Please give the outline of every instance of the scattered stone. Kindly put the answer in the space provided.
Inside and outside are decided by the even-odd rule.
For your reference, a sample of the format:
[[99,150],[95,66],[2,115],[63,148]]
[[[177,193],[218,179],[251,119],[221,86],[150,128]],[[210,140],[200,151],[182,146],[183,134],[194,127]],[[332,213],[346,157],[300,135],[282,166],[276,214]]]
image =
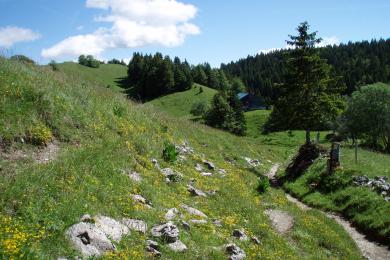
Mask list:
[[190,230],[190,226],[189,223],[185,222],[187,221],[182,220],[180,221],[184,229],[188,231]]
[[203,176],[207,177],[208,176],[212,176],[213,174],[209,172],[201,172],[200,174]]
[[116,242],[118,242],[121,240],[122,236],[126,235],[130,232],[128,227],[119,222],[114,219],[104,216],[98,216],[94,218],[95,220],[95,226],[101,230],[110,238]]
[[241,260],[246,258],[246,255],[244,251],[239,247],[236,244],[232,243],[227,245],[226,244],[225,250],[226,248],[226,252],[230,255],[229,260]]
[[218,170],[218,173],[222,175],[226,175],[227,171],[226,173],[226,170],[221,168],[221,169]]
[[105,252],[117,250],[116,249],[115,245],[109,240],[104,232],[93,224],[89,223],[81,222],[72,226],[66,231],[66,235],[70,240],[74,247],[82,253],[82,255],[86,257],[99,256],[105,253]]
[[388,181],[387,183],[388,177],[386,176],[375,176],[374,179],[370,179],[366,176],[355,176],[353,179],[353,183],[357,186],[367,187],[372,189],[373,190],[374,190],[383,197],[387,202],[388,200],[389,199],[385,199],[390,195],[390,184]]
[[275,228],[278,233],[283,234],[287,232],[292,228],[294,224],[294,220],[292,216],[291,216],[286,212],[279,210],[268,210],[264,213],[270,218],[272,226]]
[[204,218],[208,218],[207,217],[204,213],[197,209],[190,207],[189,206],[185,204],[181,204],[181,208],[182,208],[188,212],[189,214],[197,216]]
[[203,166],[198,163],[197,163],[195,167],[195,171],[196,170],[200,172],[202,172],[204,170]]
[[176,208],[172,208],[170,209],[169,209],[165,215],[165,218],[167,221],[172,220],[176,217],[179,212]]
[[142,233],[146,233],[148,228],[146,222],[142,220],[132,219],[124,218],[123,220],[122,218],[122,223],[131,230],[133,230]]
[[251,239],[252,242],[256,244],[260,244],[261,242],[256,236],[252,236]]
[[167,183],[174,182],[178,182],[183,179],[183,175],[179,173],[176,172],[170,168],[163,168],[165,169],[161,169],[161,173],[166,177],[166,181]]
[[140,174],[134,171],[128,174],[128,175],[131,180],[135,182],[140,183],[142,180],[142,178]]
[[152,236],[156,237],[160,237],[162,238],[169,243],[177,242],[179,234],[179,230],[172,222],[168,222],[166,223],[161,225],[155,226],[151,229],[151,232]]
[[214,196],[218,193],[217,192],[216,190],[211,190],[207,191],[207,194],[210,196]]
[[176,145],[176,149],[179,153],[179,154],[183,155],[186,154],[190,154],[194,152],[194,149],[191,147],[189,145],[187,141],[185,141],[181,144],[183,145]]
[[208,223],[207,220],[200,220],[196,219],[192,219],[188,221],[191,223],[197,225],[203,225]]
[[252,159],[247,157],[244,157],[245,160],[250,166],[255,167],[260,166],[261,163],[260,160],[256,159]]
[[141,195],[137,194],[136,195],[132,195],[132,200],[137,203],[140,203],[144,205],[149,208],[152,208],[152,205],[150,201],[149,201]]
[[153,164],[154,164],[157,169],[160,169],[160,166],[157,159],[153,159],[151,160]]
[[160,257],[161,256],[161,252],[159,250],[159,244],[155,241],[151,240],[147,240],[146,243],[146,251],[151,253],[152,255],[156,257]]
[[206,197],[207,197],[206,193],[205,193],[202,191],[193,187],[192,185],[188,185],[187,191],[188,190],[193,196]]
[[218,227],[222,227],[222,221],[217,219],[215,219],[214,221],[213,219],[213,224]]
[[89,223],[93,223],[96,221],[88,214],[86,214],[82,216],[80,220],[82,222]]
[[188,249],[186,245],[181,241],[179,240],[174,241],[176,242],[170,243],[167,245],[172,251],[177,252],[182,252]]
[[212,162],[204,160],[203,163],[203,164],[207,166],[209,170],[214,170],[215,168],[215,166]]
[[232,234],[233,236],[234,237],[244,241],[248,240],[248,238],[244,231],[236,229],[235,229]]

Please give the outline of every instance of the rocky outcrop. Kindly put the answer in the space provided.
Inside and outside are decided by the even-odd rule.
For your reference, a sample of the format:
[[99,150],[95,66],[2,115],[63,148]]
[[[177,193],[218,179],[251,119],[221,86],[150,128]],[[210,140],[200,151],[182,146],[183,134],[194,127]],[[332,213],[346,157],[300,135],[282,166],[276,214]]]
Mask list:
[[235,229],[232,234],[232,236],[240,240],[246,241],[247,239],[248,241],[248,238],[244,231],[236,229]]
[[270,218],[272,225],[277,232],[281,234],[285,234],[287,232],[292,228],[294,224],[294,220],[293,217],[286,212],[279,210],[268,210],[264,213]]
[[94,218],[96,227],[104,232],[108,237],[116,242],[118,242],[121,240],[122,236],[127,235],[130,231],[128,227],[114,219],[105,216],[101,216],[99,215]]
[[179,239],[179,230],[176,225],[175,225],[171,222],[167,222],[167,223],[160,225],[154,226],[151,230],[152,237],[153,236],[159,238],[166,242],[168,247],[173,251],[177,252],[181,252],[187,250],[187,246],[182,242]]
[[384,197],[385,201],[390,201],[390,183],[386,181],[388,181],[388,177],[384,176],[375,176],[374,179],[371,179],[366,176],[355,176],[353,179],[353,183],[357,186],[369,187],[370,188],[374,190],[379,194]]
[[137,203],[141,204],[147,207],[148,208],[152,208],[152,203],[141,195],[137,194],[133,194],[135,195],[132,195],[132,200],[136,203]]
[[131,230],[136,231],[142,233],[146,233],[148,229],[148,227],[145,221],[136,219],[123,218],[121,222],[128,228]]
[[85,257],[100,256],[106,252],[116,250],[115,246],[106,235],[103,230],[91,223],[80,222],[72,226],[66,231],[66,235],[74,247]]
[[203,218],[207,218],[207,215],[202,212],[199,210],[191,207],[185,204],[182,204],[180,205],[182,209],[186,210],[189,214]]
[[189,185],[188,184],[187,189],[193,196],[206,197],[207,197],[206,193],[198,189],[197,189],[191,185]]
[[225,248],[226,252],[230,255],[229,260],[241,260],[246,258],[246,255],[244,251],[239,247],[236,244],[232,243],[225,246]]

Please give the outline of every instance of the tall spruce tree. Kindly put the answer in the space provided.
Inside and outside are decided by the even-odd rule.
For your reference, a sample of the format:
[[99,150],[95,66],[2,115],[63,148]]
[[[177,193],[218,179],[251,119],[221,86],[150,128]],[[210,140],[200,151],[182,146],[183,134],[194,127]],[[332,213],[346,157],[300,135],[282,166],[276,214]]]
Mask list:
[[314,46],[323,40],[316,37],[317,32],[309,33],[309,23],[303,22],[297,27],[298,36],[289,35],[290,39],[286,42],[294,49],[288,53],[287,68],[287,74],[285,82],[281,86],[279,98],[276,103],[269,119],[265,126],[266,131],[290,130],[297,129],[306,131],[306,143],[310,145],[310,131],[322,129],[327,122],[333,120],[341,111],[343,107],[343,103],[339,94],[343,89],[337,78],[331,76],[331,66],[327,64],[326,60],[320,58]]

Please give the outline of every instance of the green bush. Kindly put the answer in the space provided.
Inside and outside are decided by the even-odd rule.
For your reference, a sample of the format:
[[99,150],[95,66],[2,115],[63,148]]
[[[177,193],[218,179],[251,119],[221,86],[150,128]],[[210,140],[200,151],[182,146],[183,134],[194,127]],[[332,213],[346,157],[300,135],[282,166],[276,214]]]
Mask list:
[[49,64],[49,65],[52,69],[54,71],[59,71],[59,67],[56,61],[52,60]]
[[191,108],[190,113],[195,116],[203,116],[206,112],[208,108],[207,107],[207,103],[203,101],[199,101],[201,102],[195,102],[193,103]]
[[53,136],[52,133],[52,132],[48,127],[41,123],[39,123],[30,127],[30,128],[27,135],[29,142],[35,145],[46,145],[51,141]]
[[258,192],[263,193],[264,193],[268,190],[270,186],[269,179],[267,177],[263,176],[261,176],[258,180],[258,186],[257,188]]
[[177,153],[175,145],[172,144],[168,142],[166,142],[164,146],[162,157],[166,162],[175,162],[177,158],[178,152]]

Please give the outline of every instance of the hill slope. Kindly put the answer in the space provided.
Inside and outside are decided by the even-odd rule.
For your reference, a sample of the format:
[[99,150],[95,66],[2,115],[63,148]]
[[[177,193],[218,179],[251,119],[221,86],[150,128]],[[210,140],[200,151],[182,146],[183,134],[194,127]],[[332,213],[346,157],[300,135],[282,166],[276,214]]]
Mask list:
[[[148,102],[158,109],[166,112],[173,116],[185,118],[191,118],[193,117],[190,113],[191,108],[193,103],[200,102],[204,102],[208,104],[210,103],[213,97],[217,92],[216,90],[203,86],[196,84],[194,84],[192,88],[186,91],[173,93],[153,100]],[[204,92],[200,92],[200,88],[202,88]]]
[[[164,259],[224,259],[228,257],[223,245],[233,242],[243,249],[249,259],[292,259],[310,258],[319,259],[338,258],[359,259],[360,255],[354,243],[340,226],[315,210],[304,212],[286,200],[283,191],[272,189],[262,195],[257,192],[258,178],[268,171],[274,162],[284,162],[296,149],[296,144],[279,142],[276,146],[267,136],[268,144],[265,139],[241,138],[182,119],[172,119],[149,105],[137,105],[130,102],[119,93],[105,88],[100,88],[63,73],[9,61],[0,57],[0,113],[1,158],[0,166],[0,258],[29,258],[56,259],[61,256],[69,258],[80,255],[65,237],[66,229],[80,221],[80,217],[85,214],[109,216],[116,219],[129,218],[144,220],[150,226],[166,222],[165,215],[168,209],[176,208],[183,213],[172,220],[180,229],[179,238],[188,247],[187,251],[179,253],[171,250],[164,240],[153,237],[150,232],[144,234],[133,231],[115,244],[117,249],[102,256],[106,258],[120,258],[141,259],[150,256],[145,250],[145,240],[157,239]],[[283,235],[274,230],[265,210],[280,210],[292,217],[295,224]],[[185,141],[194,149],[177,162],[166,162],[160,157],[167,141],[180,146]],[[166,177],[150,161],[155,157],[162,167],[169,167],[183,175],[177,182],[166,183]],[[208,216],[200,225],[190,221],[196,217],[183,210],[183,203],[202,211]],[[202,164],[205,159],[214,163],[217,168],[211,171],[212,176],[202,176],[195,168],[196,163]],[[232,234],[235,229],[243,230],[249,236],[258,236],[261,244],[233,238]],[[203,191],[210,191],[205,198],[193,196],[187,189],[188,182]],[[151,207],[133,200],[132,195],[141,195],[151,201]],[[244,160],[243,156],[261,160],[259,167],[252,167]],[[138,183],[127,175],[135,170],[143,179]],[[181,224],[180,218],[190,223],[191,227],[188,231]],[[47,141],[48,146],[36,146]],[[216,170],[225,169],[226,174]],[[85,238],[83,243],[88,243],[89,239]]]
[[127,66],[116,64],[102,64],[97,68],[92,68],[85,66],[72,62],[66,62],[58,65],[60,70],[72,77],[79,76],[81,79],[90,81],[105,87],[109,86],[117,90],[121,90],[119,81],[127,76]]

